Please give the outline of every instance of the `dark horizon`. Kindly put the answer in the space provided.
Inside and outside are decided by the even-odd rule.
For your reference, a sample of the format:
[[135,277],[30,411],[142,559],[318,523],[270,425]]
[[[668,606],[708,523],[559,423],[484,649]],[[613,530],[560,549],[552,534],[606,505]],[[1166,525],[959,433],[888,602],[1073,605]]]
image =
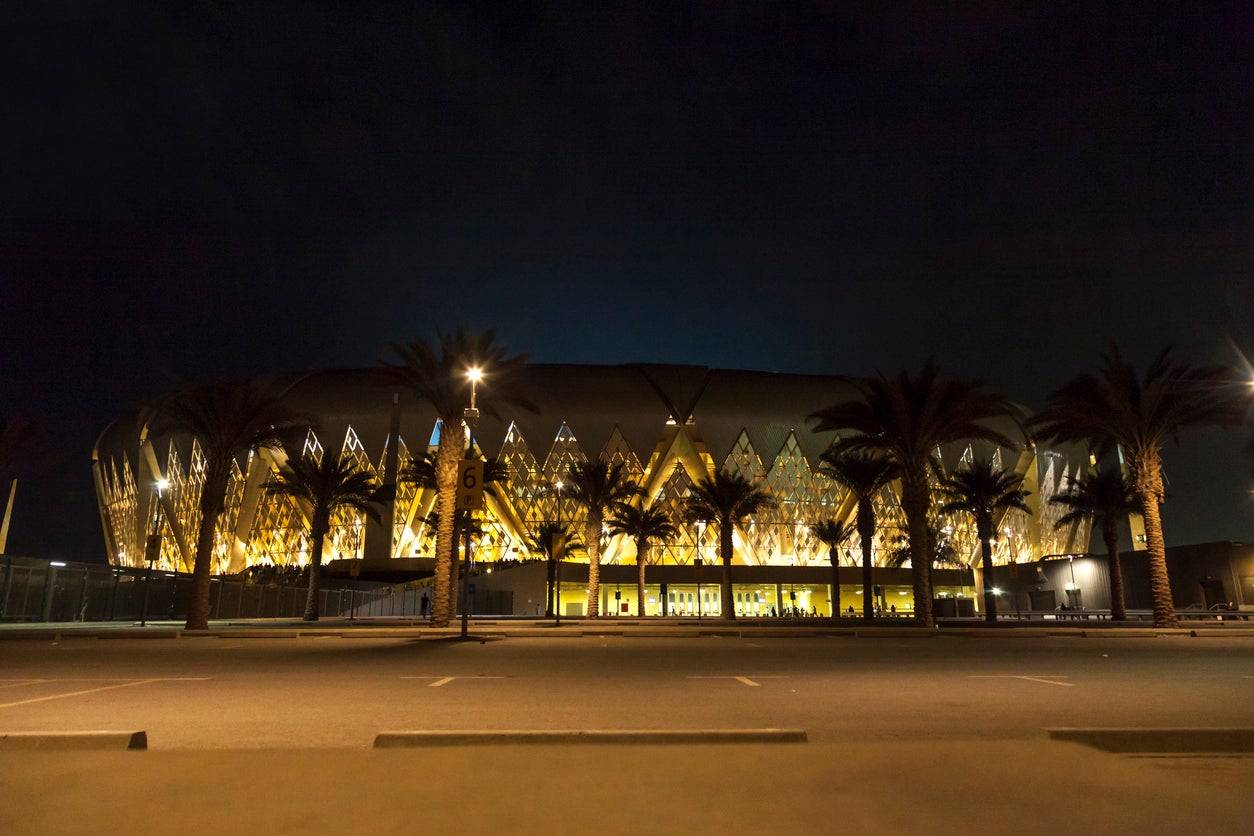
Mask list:
[[[94,438],[132,403],[166,389],[172,376],[199,380],[379,363],[391,342],[432,336],[434,326],[498,327],[503,343],[539,362],[663,362],[816,374],[894,373],[934,357],[949,376],[979,379],[1030,408],[1073,375],[1094,369],[1113,340],[1142,365],[1168,344],[1193,361],[1239,365],[1254,353],[1254,190],[1254,11],[1156,2],[1127,13],[1117,9],[928,5],[859,10],[819,3],[777,8],[742,2],[600,6],[563,2],[505,7],[485,2],[373,5],[303,4],[290,11],[249,4],[66,3],[31,10],[7,27],[15,60],[0,253],[5,284],[0,412],[30,416],[59,457],[20,477],[9,551],[55,557],[104,550],[89,467]],[[1163,509],[1168,544],[1254,537],[1250,466],[1241,434],[1205,431],[1166,451],[1170,496]]]

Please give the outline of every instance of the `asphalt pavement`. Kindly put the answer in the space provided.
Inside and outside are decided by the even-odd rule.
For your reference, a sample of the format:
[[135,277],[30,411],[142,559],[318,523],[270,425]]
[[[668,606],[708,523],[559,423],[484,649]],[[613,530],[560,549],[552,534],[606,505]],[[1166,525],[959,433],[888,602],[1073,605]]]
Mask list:
[[[752,625],[476,623],[469,642],[448,631],[395,623],[215,624],[206,634],[185,634],[177,624],[147,628],[58,625],[0,628],[0,833],[59,833],[86,829],[161,834],[194,821],[193,831],[418,833],[430,827],[458,832],[831,833],[855,828],[890,832],[1153,832],[1249,831],[1254,814],[1248,791],[1254,771],[1254,631],[1227,624],[1174,631],[1119,629],[921,630],[897,627],[833,630],[817,624]],[[87,749],[87,732],[144,732],[145,749]],[[84,736],[80,744],[50,748],[49,735]],[[393,748],[378,748],[381,734],[393,734]]]

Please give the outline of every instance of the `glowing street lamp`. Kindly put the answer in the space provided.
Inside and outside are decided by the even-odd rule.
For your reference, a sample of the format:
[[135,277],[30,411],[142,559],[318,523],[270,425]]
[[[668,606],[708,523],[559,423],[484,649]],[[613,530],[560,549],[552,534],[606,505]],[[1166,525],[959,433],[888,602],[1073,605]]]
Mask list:
[[[470,562],[472,531],[472,510],[466,510],[464,519],[465,533],[465,545],[462,558],[462,579],[460,599],[461,603],[461,629],[460,634],[463,639],[468,637],[468,614],[469,605],[468,594],[470,579]],[[473,458],[474,435],[480,414],[476,404],[477,384],[482,378],[482,371],[477,367],[472,367],[466,371],[471,383],[471,397],[469,407],[464,410],[463,416],[467,429],[467,437],[465,458],[469,460]]]

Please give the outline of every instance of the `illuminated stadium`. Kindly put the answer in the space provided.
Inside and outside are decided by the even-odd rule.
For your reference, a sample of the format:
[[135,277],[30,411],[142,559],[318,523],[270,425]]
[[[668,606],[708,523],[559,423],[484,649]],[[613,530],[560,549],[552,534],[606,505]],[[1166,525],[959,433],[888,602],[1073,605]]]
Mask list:
[[[478,453],[503,465],[509,477],[488,500],[473,558],[484,569],[517,565],[538,556],[529,546],[541,525],[559,520],[579,527],[586,513],[566,498],[559,509],[552,486],[575,462],[600,456],[622,464],[644,491],[643,503],[662,506],[678,523],[685,494],[694,482],[720,468],[744,475],[770,491],[776,507],[751,518],[734,539],[735,561],[757,585],[796,587],[785,604],[747,588],[736,610],[749,615],[794,605],[802,612],[828,615],[854,605],[861,548],[856,534],[837,551],[839,563],[851,567],[837,597],[830,595],[828,548],[810,530],[820,519],[852,520],[856,504],[848,492],[816,470],[832,436],[809,431],[806,416],[856,393],[838,377],[656,365],[530,365],[526,372],[527,395],[540,411],[481,417],[474,440]],[[382,384],[374,370],[362,369],[318,372],[285,380],[287,404],[317,420],[300,450],[257,451],[237,463],[217,529],[213,572],[230,575],[254,566],[300,567],[309,561],[308,513],[290,498],[268,495],[263,485],[289,455],[317,456],[321,450],[337,450],[397,490],[380,526],[347,513],[333,519],[323,561],[357,561],[365,569],[422,567],[434,552],[434,489],[397,477],[417,455],[434,451],[440,429],[433,408],[402,388]],[[190,572],[204,464],[200,449],[182,439],[142,441],[134,419],[120,419],[105,430],[95,447],[93,468],[109,561],[119,566],[145,566],[145,548],[155,523],[160,539],[155,568]],[[974,456],[988,456],[1022,476],[1032,514],[1012,510],[997,521],[994,563],[1020,563],[1088,548],[1087,527],[1054,528],[1064,509],[1047,501],[1088,468],[1088,455],[1078,450],[1000,449],[953,445],[938,452],[947,471]],[[650,561],[673,583],[649,595],[653,612],[669,594],[671,613],[692,609],[678,582],[697,557],[716,564],[717,537],[699,525],[681,524],[673,541],[655,543]],[[904,540],[904,517],[894,488],[885,488],[878,500],[874,563],[884,585],[909,590],[908,573],[896,568]],[[935,521],[959,568],[937,575],[936,593],[972,597],[971,574],[960,568],[980,563],[973,520],[956,514]],[[634,543],[622,536],[606,538],[601,560],[611,579],[602,592],[609,596],[616,566],[635,567]],[[704,595],[711,612],[718,610],[716,568],[709,567]],[[908,612],[911,600],[902,590],[886,607]],[[602,611],[628,612],[618,589]],[[574,552],[569,580],[577,583],[579,554]]]

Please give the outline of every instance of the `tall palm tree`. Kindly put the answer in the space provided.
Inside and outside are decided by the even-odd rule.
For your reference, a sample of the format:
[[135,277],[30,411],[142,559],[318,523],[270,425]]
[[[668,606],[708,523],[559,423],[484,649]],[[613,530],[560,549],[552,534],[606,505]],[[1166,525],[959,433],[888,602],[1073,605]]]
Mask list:
[[317,621],[319,617],[318,593],[325,538],[329,531],[331,515],[341,508],[356,510],[378,524],[381,520],[379,509],[379,487],[375,482],[373,474],[358,469],[350,458],[338,456],[328,451],[324,453],[320,462],[307,458],[290,458],[285,469],[273,474],[265,489],[267,494],[274,496],[287,496],[310,507],[310,526],[311,548],[308,590],[303,621]]
[[838,548],[849,541],[857,530],[854,526],[844,521],[838,521],[827,519],[818,522],[810,527],[811,533],[828,548],[830,565],[832,570],[832,590],[831,613],[833,618],[839,617],[840,611],[840,593]]
[[678,534],[678,530],[664,508],[656,504],[644,509],[628,503],[619,502],[614,506],[609,523],[610,535],[624,535],[633,539],[636,547],[636,561],[638,573],[637,617],[645,616],[645,591],[646,569],[653,541],[672,539]]
[[747,517],[774,506],[775,501],[769,494],[739,474],[720,470],[693,485],[684,503],[684,516],[690,522],[698,521],[716,525],[719,530],[719,554],[722,564],[721,602],[722,618],[735,620],[732,582],[733,532]]
[[576,463],[566,477],[570,500],[587,510],[585,533],[585,542],[589,557],[588,616],[597,619],[600,614],[599,589],[600,541],[606,513],[618,504],[639,495],[642,491],[635,482],[629,479],[623,463],[612,463],[602,457],[596,460]]
[[849,490],[857,500],[856,521],[862,552],[863,617],[868,620],[874,617],[872,550],[876,528],[875,499],[883,489],[899,478],[900,471],[895,461],[881,453],[863,450],[840,453],[830,450],[823,454],[819,471]]
[[457,461],[463,457],[468,443],[464,412],[470,401],[471,386],[468,374],[471,369],[481,370],[484,385],[478,390],[477,405],[484,412],[495,417],[497,404],[537,411],[521,390],[521,373],[527,355],[509,355],[505,348],[496,343],[493,329],[476,334],[459,328],[451,332],[438,331],[434,344],[421,340],[405,344],[394,343],[390,346],[400,362],[384,364],[383,376],[386,381],[405,386],[435,409],[441,426],[435,459],[438,523],[436,538],[436,567],[431,625],[435,627],[447,627],[451,613],[450,596],[453,574]]
[[981,564],[984,583],[985,620],[989,623],[996,623],[996,598],[992,585],[992,539],[995,533],[994,513],[1014,509],[1031,512],[1025,501],[1030,492],[1021,489],[1022,477],[1014,473],[995,467],[990,459],[978,458],[957,469],[942,482],[941,493],[943,500],[941,511],[949,513],[962,512],[969,514],[974,518],[981,551]]
[[[435,459],[428,453],[422,453],[414,458],[402,468],[398,474],[398,480],[415,483],[423,488],[438,490]],[[494,460],[487,460],[484,464],[484,491],[495,498],[500,496],[499,485],[509,481],[509,469],[505,464]],[[475,526],[473,515],[469,516],[463,510],[455,509],[453,529],[455,535],[459,532],[465,532],[467,525],[471,526],[471,534],[481,534],[481,529]],[[439,531],[441,517],[438,508],[424,516],[424,523],[432,530]],[[456,584],[450,582],[447,587],[449,613],[455,612]]]
[[[900,469],[902,507],[906,517],[913,554],[930,554],[934,551],[927,520],[932,501],[929,479],[932,458],[939,445],[967,439],[990,441],[1011,448],[1016,444],[988,423],[999,418],[1019,419],[1019,410],[1001,395],[985,391],[981,383],[941,379],[936,364],[929,360],[916,377],[903,370],[892,378],[882,375],[849,379],[860,395],[811,414],[815,432],[835,431],[852,433],[836,440],[831,447],[834,453],[856,450],[876,451],[893,459]],[[912,560],[915,621],[920,626],[934,627],[929,562]]]
[[548,521],[540,524],[537,528],[535,535],[528,538],[528,548],[533,552],[538,552],[544,555],[547,563],[547,590],[546,617],[552,617],[557,609],[556,592],[557,576],[556,569],[558,560],[563,556],[554,550],[555,537],[560,534],[564,539],[564,553],[568,554],[575,551],[584,551],[584,546],[573,534],[567,524]]
[[1120,519],[1140,512],[1137,500],[1125,478],[1115,468],[1105,468],[1084,476],[1062,493],[1050,498],[1050,502],[1059,504],[1069,509],[1054,525],[1059,528],[1081,521],[1097,522],[1099,526],[1109,562],[1112,620],[1126,620],[1126,607],[1118,543],[1119,539],[1117,525]]
[[186,629],[202,630],[208,627],[211,564],[216,523],[225,503],[225,494],[236,458],[251,450],[260,448],[281,449],[284,434],[309,426],[310,422],[283,405],[281,394],[271,392],[252,382],[221,381],[213,384],[183,384],[173,391],[152,401],[140,414],[142,431],[149,436],[181,435],[198,441],[204,458],[204,480],[199,501],[200,519],[193,565],[193,586]]
[[1244,419],[1243,401],[1249,389],[1233,370],[1219,366],[1197,366],[1173,359],[1168,348],[1159,354],[1140,376],[1133,364],[1112,347],[1097,374],[1080,374],[1049,395],[1046,409],[1034,416],[1030,425],[1040,437],[1063,442],[1088,442],[1100,458],[1117,447],[1122,453],[1130,483],[1144,522],[1155,627],[1178,627],[1165,558],[1165,545],[1159,509],[1164,499],[1162,448],[1168,440],[1178,441],[1181,430],[1210,425],[1236,425]]

